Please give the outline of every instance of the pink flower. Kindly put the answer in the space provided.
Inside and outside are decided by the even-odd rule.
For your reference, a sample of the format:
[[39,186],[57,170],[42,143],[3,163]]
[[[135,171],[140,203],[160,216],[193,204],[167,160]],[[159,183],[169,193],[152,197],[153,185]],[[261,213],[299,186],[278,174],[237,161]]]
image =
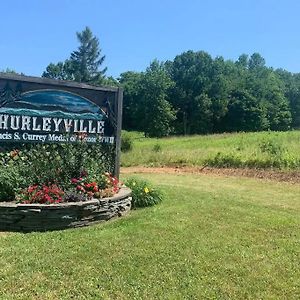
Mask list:
[[71,181],[71,183],[76,184],[78,183],[78,179],[74,178],[72,178]]

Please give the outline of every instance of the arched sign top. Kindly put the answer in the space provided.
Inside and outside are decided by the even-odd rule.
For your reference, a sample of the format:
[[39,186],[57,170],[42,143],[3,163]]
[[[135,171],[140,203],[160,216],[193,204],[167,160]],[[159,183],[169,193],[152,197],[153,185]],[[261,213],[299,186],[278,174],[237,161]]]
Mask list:
[[88,119],[88,118],[95,119],[105,119],[106,115],[104,111],[97,105],[89,100],[79,95],[70,92],[59,90],[39,90],[33,91],[26,92],[20,95],[15,101],[6,103],[1,110],[5,110],[14,109],[14,113],[20,112],[29,114],[33,114],[40,113],[47,110],[47,114],[54,114],[59,112],[61,116],[65,115],[65,117],[80,115],[81,118]]

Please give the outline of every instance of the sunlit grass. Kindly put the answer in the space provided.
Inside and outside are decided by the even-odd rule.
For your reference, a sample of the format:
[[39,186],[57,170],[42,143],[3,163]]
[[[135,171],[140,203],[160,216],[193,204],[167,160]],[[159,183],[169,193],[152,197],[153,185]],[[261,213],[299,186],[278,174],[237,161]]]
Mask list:
[[271,132],[249,133],[218,134],[202,136],[174,137],[162,138],[163,139],[143,138],[141,135],[133,134],[134,145],[132,151],[122,154],[122,166],[135,166],[139,165],[148,166],[200,166],[207,165],[221,167],[226,167],[228,161],[228,167],[241,167],[268,168],[272,167],[284,169],[285,168],[295,169],[300,168],[300,131],[293,131],[289,132]]
[[300,299],[300,187],[284,183],[242,178],[233,178],[193,175],[142,174],[142,177],[161,187],[166,195],[165,201],[157,206],[132,212],[127,217],[103,224],[81,229],[42,233],[21,234],[13,233],[0,235],[0,299]]

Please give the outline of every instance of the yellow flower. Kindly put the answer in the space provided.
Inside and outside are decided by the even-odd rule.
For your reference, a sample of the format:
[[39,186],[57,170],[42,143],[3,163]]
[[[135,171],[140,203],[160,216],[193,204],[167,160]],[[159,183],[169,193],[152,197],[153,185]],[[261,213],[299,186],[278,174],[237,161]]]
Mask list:
[[136,184],[136,182],[133,182],[132,185],[135,186]]
[[144,191],[146,194],[149,193],[149,189],[146,187],[145,186]]

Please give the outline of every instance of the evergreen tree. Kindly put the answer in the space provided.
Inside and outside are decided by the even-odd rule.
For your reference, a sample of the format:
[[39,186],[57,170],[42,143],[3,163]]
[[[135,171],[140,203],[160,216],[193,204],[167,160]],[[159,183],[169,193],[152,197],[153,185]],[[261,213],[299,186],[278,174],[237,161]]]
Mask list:
[[70,61],[75,81],[79,82],[94,83],[99,83],[103,80],[107,67],[101,70],[99,69],[105,60],[105,56],[101,56],[101,50],[99,46],[99,42],[98,38],[94,36],[91,30],[87,27],[81,32],[76,33],[80,45],[77,50],[72,52],[70,57]]
[[81,32],[77,32],[76,34],[80,45],[77,50],[72,52],[69,59],[65,60],[64,62],[60,62],[56,64],[51,63],[47,66],[46,71],[43,72],[42,77],[64,80],[74,80],[78,82],[83,82],[91,84],[98,85],[104,83],[106,68],[99,70],[105,59],[105,56],[101,56],[101,50],[99,44],[99,39],[93,35],[92,31],[87,27]]

